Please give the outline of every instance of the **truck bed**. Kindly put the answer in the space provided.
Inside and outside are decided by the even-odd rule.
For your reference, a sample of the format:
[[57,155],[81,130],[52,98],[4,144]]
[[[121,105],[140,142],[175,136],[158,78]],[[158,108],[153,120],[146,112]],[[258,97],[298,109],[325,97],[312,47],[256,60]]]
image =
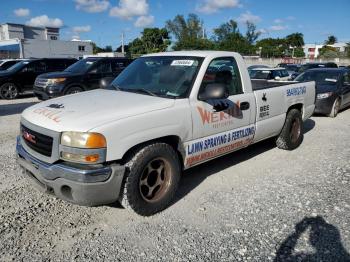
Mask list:
[[288,85],[296,83],[295,81],[282,81],[266,80],[262,80],[254,79],[250,81],[252,82],[252,87],[253,91],[255,91],[263,89],[267,89],[281,86]]

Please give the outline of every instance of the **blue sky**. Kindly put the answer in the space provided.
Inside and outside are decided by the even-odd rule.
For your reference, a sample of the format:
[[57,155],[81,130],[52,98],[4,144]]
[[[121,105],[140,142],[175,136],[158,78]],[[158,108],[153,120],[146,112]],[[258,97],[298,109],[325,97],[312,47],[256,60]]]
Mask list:
[[125,31],[126,41],[130,41],[139,35],[144,26],[150,26],[163,27],[166,20],[174,18],[178,14],[196,13],[203,21],[208,33],[220,24],[231,19],[238,20],[241,32],[245,32],[244,21],[249,20],[255,23],[263,33],[261,37],[282,37],[294,32],[303,32],[306,43],[322,43],[331,34],[335,35],[339,41],[350,41],[350,0],[321,1],[313,0],[192,0],[50,0],[0,0],[0,23],[10,22],[15,23],[26,23],[38,26],[42,25],[57,26],[61,27],[61,39],[71,39],[78,36],[82,39],[89,39],[101,46],[110,45],[115,47],[120,45],[121,33]]

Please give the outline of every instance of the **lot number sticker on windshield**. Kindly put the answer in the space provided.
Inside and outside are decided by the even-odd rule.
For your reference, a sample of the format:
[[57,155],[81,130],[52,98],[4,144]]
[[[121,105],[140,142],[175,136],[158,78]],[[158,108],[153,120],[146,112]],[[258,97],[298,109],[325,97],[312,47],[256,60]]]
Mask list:
[[173,62],[172,60],[171,66],[192,66],[194,62],[194,60],[174,60]]

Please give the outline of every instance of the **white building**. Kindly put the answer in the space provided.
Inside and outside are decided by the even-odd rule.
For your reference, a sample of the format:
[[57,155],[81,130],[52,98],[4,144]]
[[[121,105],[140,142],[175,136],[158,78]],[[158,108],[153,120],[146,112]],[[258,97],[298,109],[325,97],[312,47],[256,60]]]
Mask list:
[[[309,59],[313,59],[318,58],[319,54],[319,50],[325,45],[323,44],[307,44],[303,46],[305,57]],[[339,52],[345,52],[346,50],[347,44],[345,43],[337,43],[330,45],[326,45],[328,46],[336,48]]]
[[91,41],[64,41],[60,40],[59,28],[53,28],[49,27],[43,28],[11,23],[7,23],[0,25],[0,58],[33,58],[64,57],[81,58],[85,55],[90,55],[93,53],[93,49]]

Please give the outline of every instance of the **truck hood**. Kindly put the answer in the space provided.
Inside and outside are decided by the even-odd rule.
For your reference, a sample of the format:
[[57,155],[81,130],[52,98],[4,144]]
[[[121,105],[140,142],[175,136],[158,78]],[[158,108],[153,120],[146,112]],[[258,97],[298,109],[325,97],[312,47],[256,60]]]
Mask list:
[[22,114],[22,118],[38,126],[59,132],[66,131],[77,131],[86,132],[98,126],[125,118],[147,113],[171,107],[175,104],[175,100],[128,92],[99,89],[91,91],[57,98],[37,104],[26,109]]

